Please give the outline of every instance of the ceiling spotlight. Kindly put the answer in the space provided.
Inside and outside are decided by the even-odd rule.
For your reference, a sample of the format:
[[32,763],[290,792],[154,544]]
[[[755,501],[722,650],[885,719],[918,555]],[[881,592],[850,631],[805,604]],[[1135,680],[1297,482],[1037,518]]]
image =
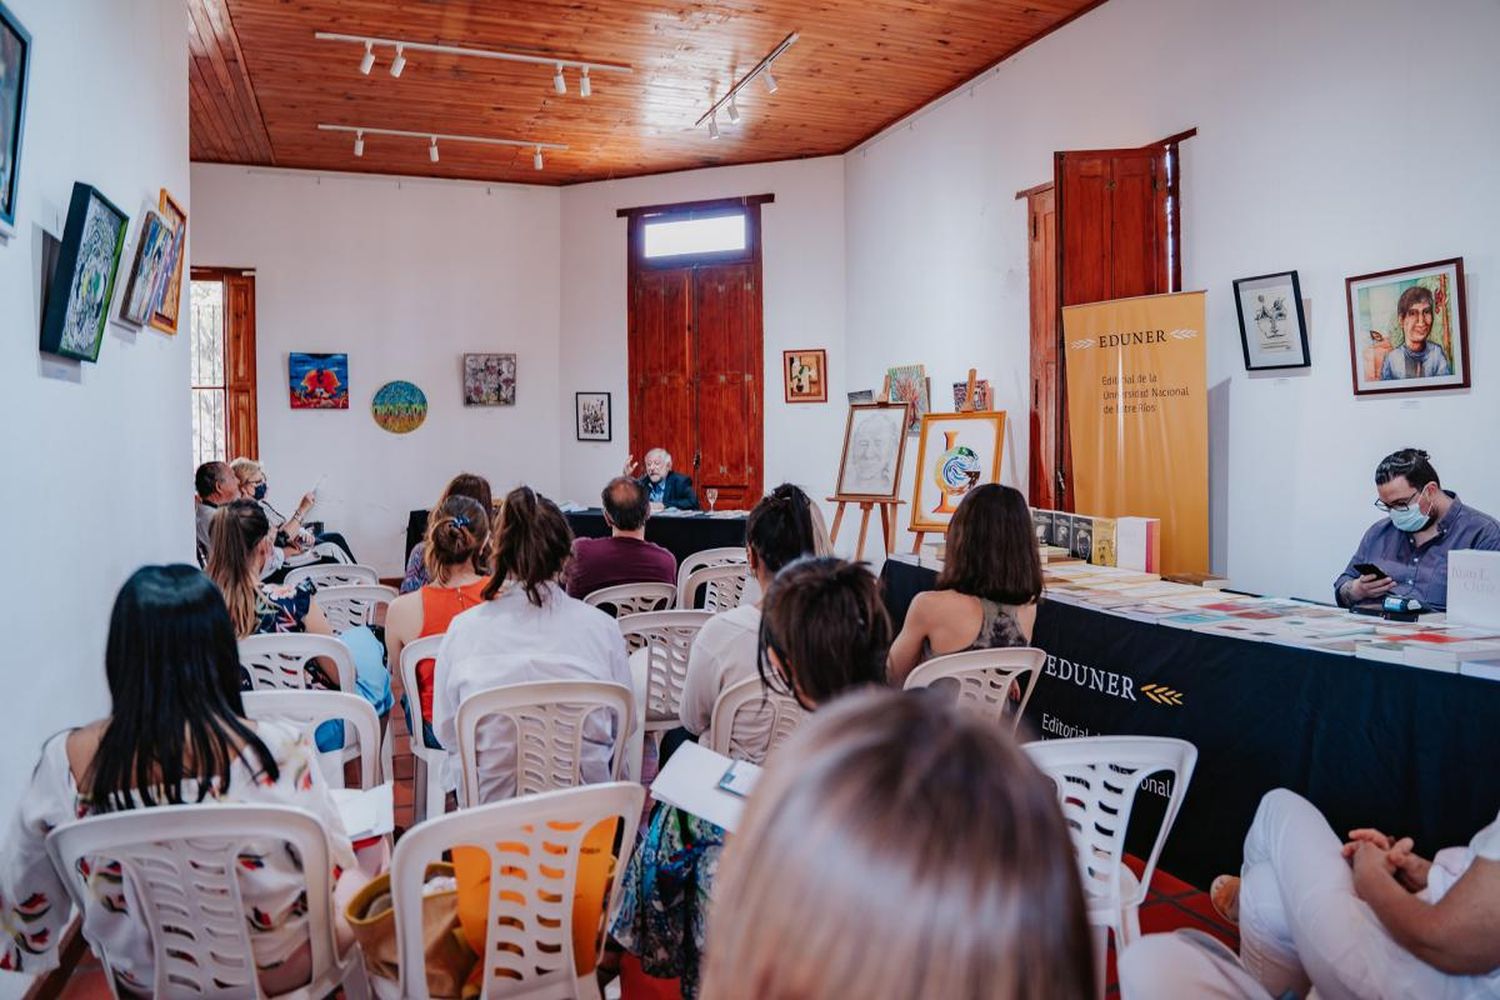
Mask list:
[[357,131],[354,146],[354,154],[356,158],[364,156],[364,135],[363,131]]
[[716,113],[710,116],[709,123],[709,137],[715,141],[720,138],[720,132],[717,123],[717,118]]
[[738,123],[740,119],[740,115],[738,111],[735,97],[732,93],[728,105],[728,115],[729,121],[733,124]]
[[366,40],[364,55],[359,66],[360,73],[364,75],[369,75],[375,63],[375,57],[373,51],[373,43]]
[[537,146],[534,151],[533,160],[534,170],[540,171],[544,168],[543,153],[541,147]]
[[584,66],[581,71],[581,77],[579,87],[579,93],[581,97],[586,98],[591,97],[591,84],[589,72],[589,67]]
[[392,77],[399,78],[401,75],[406,65],[406,60],[404,54],[404,45],[398,44],[396,47],[396,54],[389,71]]
[[429,157],[431,162],[436,163],[439,161],[439,152],[436,137],[432,137],[430,141],[429,150]]
[[556,67],[555,73],[553,79],[554,88],[557,94],[566,94],[567,88],[563,70],[563,66],[559,63]]
[[773,94],[778,90],[778,85],[772,73],[769,64],[761,74],[767,92]]

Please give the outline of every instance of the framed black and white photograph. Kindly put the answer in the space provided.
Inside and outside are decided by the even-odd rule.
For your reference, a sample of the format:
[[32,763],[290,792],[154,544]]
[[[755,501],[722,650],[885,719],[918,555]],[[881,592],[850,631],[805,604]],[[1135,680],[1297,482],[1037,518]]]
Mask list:
[[575,397],[576,419],[576,437],[578,441],[593,441],[608,442],[612,440],[611,394],[607,392],[576,392]]
[[1251,371],[1305,367],[1310,366],[1307,331],[1297,271],[1290,271],[1234,280],[1235,298],[1246,368]]

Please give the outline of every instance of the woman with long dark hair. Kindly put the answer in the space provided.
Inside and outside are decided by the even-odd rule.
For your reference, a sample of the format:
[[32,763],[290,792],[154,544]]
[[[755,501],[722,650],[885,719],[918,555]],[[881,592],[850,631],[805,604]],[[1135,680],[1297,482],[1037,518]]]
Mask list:
[[[94,814],[171,805],[221,802],[292,805],[314,813],[327,831],[332,864],[348,872],[356,863],[340,817],[330,799],[310,740],[285,724],[244,718],[235,632],[218,588],[194,567],[146,566],[131,576],[115,601],[104,660],[112,708],[109,716],[47,740],[0,857],[0,888],[6,925],[17,930],[0,953],[0,967],[32,972],[56,965],[56,945],[69,918],[69,897],[45,850],[45,835],[59,825]],[[263,988],[280,993],[306,982],[310,970],[301,867],[281,844],[265,844],[241,853],[241,890]],[[153,950],[135,889],[106,858],[88,874],[93,899],[84,914],[83,932],[94,947],[108,951],[122,990],[145,996],[154,980]]]

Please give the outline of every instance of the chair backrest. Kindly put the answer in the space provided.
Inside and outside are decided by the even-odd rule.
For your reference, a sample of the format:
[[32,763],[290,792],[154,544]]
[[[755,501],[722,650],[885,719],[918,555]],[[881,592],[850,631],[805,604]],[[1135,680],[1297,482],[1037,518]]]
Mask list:
[[678,595],[678,608],[685,610],[695,610],[699,588],[705,589],[701,610],[712,612],[722,612],[737,607],[741,603],[750,574],[747,561],[700,568],[687,576]]
[[[1175,738],[1138,736],[1101,736],[1031,742],[1023,746],[1039,769],[1055,782],[1062,811],[1072,835],[1085,894],[1089,902],[1121,906],[1139,903],[1144,896],[1163,847],[1183,801],[1195,766],[1198,751],[1192,743]],[[1134,802],[1144,779],[1164,771],[1173,774],[1168,804],[1141,876],[1135,898],[1125,898],[1122,888],[1126,836]]]
[[[907,690],[932,686],[942,680],[942,687],[956,686],[959,703],[1009,727],[1013,731],[1018,727],[1046,660],[1046,652],[1028,646],[967,651],[935,657],[917,666],[907,677],[903,687]],[[1015,702],[1011,698],[1013,689],[1016,694]]]
[[708,611],[675,610],[636,614],[620,620],[620,627],[629,648],[643,652],[633,652],[633,656],[645,655],[647,662],[644,715],[647,730],[673,728],[680,724],[679,714],[690,648],[700,629],[713,615]]
[[[425,743],[422,727],[420,688],[416,669],[419,662],[428,659],[435,661],[444,636],[439,634],[413,640],[402,647],[399,666],[402,689],[406,695],[412,722],[410,746],[413,755],[426,761],[429,766],[440,767],[447,755],[446,751],[428,748]],[[434,672],[434,690],[437,676]]]
[[807,713],[794,698],[766,689],[758,676],[735,683],[721,692],[714,704],[711,718],[712,750],[732,758],[763,764],[770,753],[794,732]]
[[677,589],[673,584],[657,582],[642,582],[617,585],[594,591],[584,597],[584,602],[611,613],[617,619],[633,614],[671,609],[676,601]]
[[692,572],[702,568],[747,563],[747,553],[745,547],[720,547],[703,550],[689,555],[679,565],[677,579],[677,592],[681,592]]
[[249,676],[252,690],[303,689],[307,687],[306,667],[309,660],[320,657],[333,662],[337,669],[336,679],[342,691],[357,692],[355,663],[348,647],[334,637],[302,633],[274,633],[249,636],[238,641],[239,657],[242,666]]
[[364,625],[375,624],[377,608],[388,605],[398,597],[398,592],[393,588],[377,584],[347,584],[320,589],[314,599],[324,613],[334,634],[340,634],[349,629]]
[[[147,923],[154,952],[154,996],[260,998],[249,923],[237,873],[241,850],[248,844],[287,843],[301,860],[311,946],[312,985],[327,984],[338,965],[334,936],[332,883],[326,834],[313,814],[289,806],[228,804],[165,806],[98,815],[58,827],[48,835],[45,847],[80,912],[99,905],[81,869],[94,870],[101,859],[119,862],[124,879],[134,886],[142,909],[131,916]],[[113,982],[112,958],[99,942],[92,942]]]
[[[400,996],[414,1000],[427,1000],[422,894],[427,865],[455,846],[474,845],[488,852],[491,868],[486,938],[480,950],[485,997],[535,997],[598,996],[593,969],[577,971],[573,937],[574,902],[580,886],[580,866],[589,834],[602,823],[615,822],[618,832],[613,841],[624,846],[614,868],[618,873],[634,843],[637,823],[644,803],[644,789],[636,783],[614,782],[549,792],[478,807],[432,819],[409,830],[397,844],[392,860],[391,883],[401,970]],[[595,940],[595,955],[601,952],[605,918],[610,914],[620,877],[608,879]]]
[[[368,789],[391,778],[381,767],[381,740],[379,719],[372,705],[358,694],[316,690],[264,690],[245,692],[242,696],[246,717],[252,719],[286,719],[311,737],[319,725],[331,720],[343,721],[345,746],[351,745],[351,734],[357,741],[360,757],[360,788]],[[342,755],[319,755],[325,763],[324,772],[335,787],[344,787]]]
[[336,586],[366,584],[379,584],[379,573],[372,567],[359,564],[342,564],[331,563],[311,565],[290,570],[285,574],[284,585],[294,586],[305,579],[311,579],[319,590]]
[[471,806],[481,803],[477,729],[482,722],[499,716],[509,722],[514,734],[508,739],[515,749],[516,796],[580,785],[586,721],[598,711],[613,712],[612,729],[611,780],[618,780],[624,763],[625,742],[634,720],[634,695],[627,686],[610,682],[578,680],[559,680],[504,685],[471,694],[460,703],[456,714],[457,750],[463,771],[464,802]]

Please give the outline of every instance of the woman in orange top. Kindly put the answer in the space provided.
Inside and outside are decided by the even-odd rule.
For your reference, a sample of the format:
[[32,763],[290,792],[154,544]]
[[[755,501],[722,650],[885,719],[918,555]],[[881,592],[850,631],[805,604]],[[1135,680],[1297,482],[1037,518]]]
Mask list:
[[[484,602],[481,593],[488,580],[491,530],[489,513],[478,501],[457,494],[446,499],[433,512],[426,534],[424,560],[429,582],[419,590],[398,597],[389,607],[386,622],[387,661],[394,671],[399,669],[401,652],[409,641],[444,633],[455,616]],[[431,728],[434,660],[425,658],[416,665],[424,744],[430,748],[441,748]],[[414,731],[407,692],[402,695],[410,730]]]

